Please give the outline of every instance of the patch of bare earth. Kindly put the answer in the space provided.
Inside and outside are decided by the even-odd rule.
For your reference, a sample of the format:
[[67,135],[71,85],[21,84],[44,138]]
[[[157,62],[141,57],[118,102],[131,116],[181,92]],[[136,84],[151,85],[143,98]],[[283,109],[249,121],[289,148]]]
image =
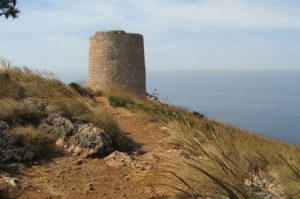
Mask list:
[[179,156],[178,151],[171,149],[168,145],[168,139],[160,129],[158,120],[138,113],[134,113],[122,108],[113,108],[112,111],[120,126],[127,136],[137,143],[139,148],[129,154],[120,152],[115,152],[104,158],[86,159],[81,159],[80,157],[67,155],[53,158],[49,162],[39,163],[28,168],[23,169],[20,179],[23,187],[16,192],[18,198],[23,199],[27,198],[32,199],[49,198],[58,199],[105,198],[155,198],[157,194],[149,184],[164,183],[158,179],[145,177],[147,173],[154,173],[160,169],[164,169],[166,165],[177,160]]

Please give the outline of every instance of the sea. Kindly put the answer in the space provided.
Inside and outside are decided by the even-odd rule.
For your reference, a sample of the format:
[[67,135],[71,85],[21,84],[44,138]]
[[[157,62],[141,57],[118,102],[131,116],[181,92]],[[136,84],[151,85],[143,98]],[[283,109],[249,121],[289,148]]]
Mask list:
[[235,126],[250,131],[293,144],[300,145],[300,71],[147,71],[147,92],[156,94],[163,101],[178,106],[184,107],[193,111],[197,111],[209,117]]

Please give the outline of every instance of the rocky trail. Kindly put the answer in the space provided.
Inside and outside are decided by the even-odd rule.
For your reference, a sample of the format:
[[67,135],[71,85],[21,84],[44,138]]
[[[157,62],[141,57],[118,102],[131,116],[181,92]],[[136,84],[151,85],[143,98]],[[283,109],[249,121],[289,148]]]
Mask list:
[[[1,191],[5,190],[5,185],[9,186],[9,191],[13,198],[28,199],[91,199],[105,198],[118,199],[124,198],[145,199],[175,198],[173,194],[178,194],[172,186],[183,188],[179,178],[191,175],[191,170],[183,163],[182,158],[190,159],[191,155],[182,150],[176,149],[169,136],[162,129],[159,117],[141,112],[136,112],[123,108],[112,108],[105,100],[101,101],[103,106],[109,109],[124,135],[118,144],[127,150],[112,150],[112,141],[106,132],[96,127],[91,123],[87,123],[78,119],[72,121],[57,114],[50,113],[42,121],[40,125],[43,130],[56,137],[57,150],[51,150],[41,159],[32,159],[32,154],[21,145],[14,137],[8,124],[4,122],[0,122],[1,146],[0,161],[8,164],[0,164],[0,181]],[[245,181],[245,185],[252,188],[250,193],[257,198],[265,199],[269,198],[280,199],[286,197],[275,197],[282,194],[281,187],[272,176],[262,173],[251,172]],[[36,101],[28,100],[24,102],[36,107]],[[181,177],[176,178],[166,171],[171,171]],[[13,162],[26,162],[24,163],[9,163],[9,159]],[[204,199],[213,197],[200,195]],[[36,110],[47,110],[42,107]],[[0,194],[0,199],[4,199]]]
[[[103,158],[83,158],[79,156],[64,154],[57,154],[48,160],[44,160],[40,162],[36,162],[31,166],[22,166],[10,165],[9,181],[17,187],[16,192],[17,198],[24,199],[35,199],[46,198],[51,199],[110,198],[153,198],[157,197],[157,193],[149,184],[153,183],[153,179],[145,177],[147,173],[162,169],[180,156],[179,151],[173,149],[169,146],[167,138],[159,127],[159,121],[148,116],[142,115],[138,113],[134,113],[122,108],[112,108],[112,112],[117,120],[122,131],[132,140],[136,143],[137,148],[129,153],[116,151]],[[160,183],[156,179],[154,183]]]

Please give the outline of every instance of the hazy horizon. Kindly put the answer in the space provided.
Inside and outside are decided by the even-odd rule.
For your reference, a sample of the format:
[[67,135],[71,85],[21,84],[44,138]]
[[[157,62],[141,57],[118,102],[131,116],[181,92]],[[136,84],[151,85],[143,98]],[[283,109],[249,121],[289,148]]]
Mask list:
[[0,34],[0,57],[10,60],[17,65],[25,65],[42,70],[49,70],[63,77],[70,76],[77,76],[81,79],[83,73],[86,77],[88,62],[88,37],[96,31],[101,30],[122,29],[128,32],[137,32],[144,35],[145,45],[146,66],[148,71],[155,70],[267,70],[299,70],[300,62],[298,55],[300,51],[300,2],[293,0],[282,1],[278,0],[268,0],[264,1],[252,0],[193,0],[189,1],[177,0],[168,0],[164,1],[154,0],[143,1],[135,0],[89,0],[83,1],[75,0],[71,2],[66,0],[18,0],[17,6],[22,12],[16,20],[0,18],[1,29]]
[[184,73],[180,72],[166,73],[156,72],[158,73],[148,73],[148,82],[147,86],[149,94],[156,89],[155,93],[159,93],[159,98],[163,101],[178,106],[187,108],[192,111],[197,111],[207,116],[241,128],[265,135],[270,137],[288,141],[289,143],[300,144],[300,136],[299,138],[300,126],[298,119],[300,116],[300,87],[298,86],[300,82],[300,73],[290,72],[240,72],[214,72]]
[[[262,73],[260,74],[264,75],[267,73],[279,74],[280,73],[285,73],[294,74],[292,73],[299,74],[300,70],[249,70],[237,70],[239,69],[233,70],[204,70],[206,69],[200,70],[196,70],[190,69],[188,70],[147,70],[146,73],[146,79],[147,79],[146,83],[148,86],[149,80],[148,76],[151,76],[156,73],[160,73],[164,74],[169,73],[171,78],[173,74],[183,73],[181,74],[186,74],[191,73],[194,75],[204,73],[218,74],[223,73],[223,74],[230,73],[258,73]],[[61,80],[66,83],[75,82],[87,82],[88,76],[87,78],[87,73],[78,74],[74,76],[74,73],[69,74],[65,73],[60,74],[58,73],[54,73],[55,77],[59,78]]]

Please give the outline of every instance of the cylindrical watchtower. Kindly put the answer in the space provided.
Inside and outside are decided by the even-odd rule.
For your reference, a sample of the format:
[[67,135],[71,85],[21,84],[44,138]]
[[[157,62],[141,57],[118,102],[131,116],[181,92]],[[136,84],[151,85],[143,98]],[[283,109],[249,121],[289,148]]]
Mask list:
[[140,95],[146,95],[146,78],[145,69],[144,46],[143,36],[139,34],[126,33],[125,31],[99,31],[90,37],[89,58],[89,73],[88,82],[90,87],[106,90],[108,89],[115,88],[123,89],[131,91]]

